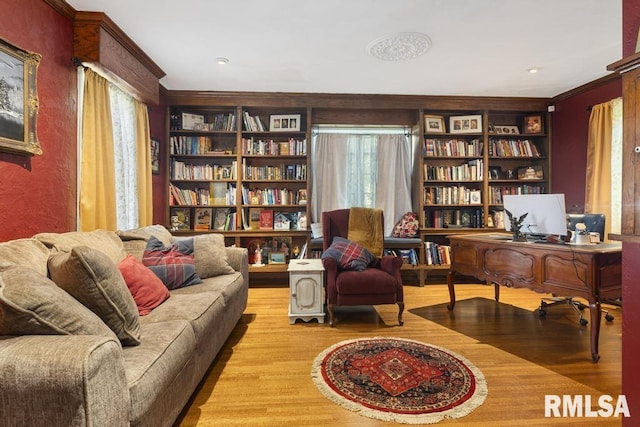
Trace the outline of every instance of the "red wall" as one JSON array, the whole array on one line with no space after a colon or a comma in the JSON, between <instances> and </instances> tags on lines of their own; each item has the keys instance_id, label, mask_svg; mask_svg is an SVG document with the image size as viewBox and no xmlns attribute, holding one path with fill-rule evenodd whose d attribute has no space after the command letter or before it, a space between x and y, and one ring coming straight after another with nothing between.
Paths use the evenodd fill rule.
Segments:
<instances>
[{"instance_id":1,"label":"red wall","mask_svg":"<svg viewBox=\"0 0 640 427\"><path fill-rule=\"evenodd\" d=\"M584 209L585 199L586 165L589 116L588 107L622 96L622 90L621 79L617 80L556 103L555 110L552 114L552 161L551 165L552 175L552 193L565 193L565 202L568 210L574 207L580 211ZM603 69L608 65L604 64Z\"/></svg>"},{"instance_id":2,"label":"red wall","mask_svg":"<svg viewBox=\"0 0 640 427\"><path fill-rule=\"evenodd\" d=\"M39 101L39 111L37 123L37 134L43 151L43 155L30 157L4 153L0 153L0 218L2 222L0 229L0 241L30 236L38 232L49 231L58 232L74 230L76 226L75 196L76 192L76 110L77 106L75 70L71 62L73 37L72 23L54 10L42 0L2 0L2 8L6 13L0 13L0 37L20 48L42 54L42 59L38 69L37 82Z\"/></svg>"}]
</instances>

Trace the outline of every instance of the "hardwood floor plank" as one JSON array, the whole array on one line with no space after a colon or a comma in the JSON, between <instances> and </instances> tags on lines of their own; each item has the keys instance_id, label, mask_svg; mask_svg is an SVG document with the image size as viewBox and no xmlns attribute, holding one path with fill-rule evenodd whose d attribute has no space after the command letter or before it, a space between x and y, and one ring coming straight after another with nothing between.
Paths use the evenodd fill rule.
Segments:
<instances>
[{"instance_id":1,"label":"hardwood floor plank","mask_svg":"<svg viewBox=\"0 0 640 427\"><path fill-rule=\"evenodd\" d=\"M502 288L500 304L493 301L493 286L466 284L456 286L457 302L454 312L447 311L448 293L446 285L435 284L423 287L405 286L405 325L397 327L397 306L358 307L337 309L337 325L333 328L316 322L288 324L288 288L283 286L250 288L248 309L175 426L393 426L398 424L370 419L332 403L319 392L310 377L312 361L322 350L340 341L353 338L383 336L408 338L444 347L467 358L481 370L487 381L489 393L485 403L464 418L442 421L446 425L511 426L542 425L620 426L620 418L544 418L544 399L546 394L591 395L595 403L600 395L618 396L621 392L621 338L622 308L606 306L616 318L612 323L602 321L600 341L600 363L592 364L589 347L589 328L578 325L578 316L567 305L550 308L545 319L539 319L535 311L542 295L528 290Z\"/></svg>"}]
</instances>

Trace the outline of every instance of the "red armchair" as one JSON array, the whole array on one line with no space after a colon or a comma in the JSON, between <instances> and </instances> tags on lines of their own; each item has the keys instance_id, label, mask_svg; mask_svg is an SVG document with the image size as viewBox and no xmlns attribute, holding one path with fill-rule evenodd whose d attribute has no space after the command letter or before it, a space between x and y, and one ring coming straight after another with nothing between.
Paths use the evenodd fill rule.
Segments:
<instances>
[{"instance_id":1,"label":"red armchair","mask_svg":"<svg viewBox=\"0 0 640 427\"><path fill-rule=\"evenodd\" d=\"M375 259L364 271L340 270L337 261L332 258L324 258L322 262L325 269L327 306L329 315L329 322L332 327L335 323L334 312L334 306L395 304L399 306L398 320L400 326L404 325L402 316L404 311L403 286L400 270L402 265L402 259L392 256L387 255ZM342 209L322 213L323 251L328 249L336 235L348 239L350 209ZM382 216L380 220L384 223Z\"/></svg>"}]
</instances>

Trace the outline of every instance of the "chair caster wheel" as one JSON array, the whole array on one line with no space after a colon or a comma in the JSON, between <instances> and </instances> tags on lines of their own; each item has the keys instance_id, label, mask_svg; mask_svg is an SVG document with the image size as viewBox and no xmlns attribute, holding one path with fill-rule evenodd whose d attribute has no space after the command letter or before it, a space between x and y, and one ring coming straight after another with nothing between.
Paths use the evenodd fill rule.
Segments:
<instances>
[{"instance_id":1,"label":"chair caster wheel","mask_svg":"<svg viewBox=\"0 0 640 427\"><path fill-rule=\"evenodd\" d=\"M544 308L540 307L538 310L538 316L539 318L543 318L546 317L546 310Z\"/></svg>"},{"instance_id":2,"label":"chair caster wheel","mask_svg":"<svg viewBox=\"0 0 640 427\"><path fill-rule=\"evenodd\" d=\"M614 320L614 316L608 313L605 316L605 320L610 322Z\"/></svg>"},{"instance_id":3,"label":"chair caster wheel","mask_svg":"<svg viewBox=\"0 0 640 427\"><path fill-rule=\"evenodd\" d=\"M580 325L582 326L586 326L588 323L589 322L585 319L581 318L579 321Z\"/></svg>"}]
</instances>

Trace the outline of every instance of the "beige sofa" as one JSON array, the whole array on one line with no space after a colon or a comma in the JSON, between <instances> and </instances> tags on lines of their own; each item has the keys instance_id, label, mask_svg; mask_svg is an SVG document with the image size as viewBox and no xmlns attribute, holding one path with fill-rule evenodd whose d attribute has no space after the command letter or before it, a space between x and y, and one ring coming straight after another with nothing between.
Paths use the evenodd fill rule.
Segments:
<instances>
[{"instance_id":1,"label":"beige sofa","mask_svg":"<svg viewBox=\"0 0 640 427\"><path fill-rule=\"evenodd\" d=\"M246 309L248 290L248 262L246 249L225 247L223 238L215 240L211 234L194 238L196 271L204 277L202 283L169 291L170 297L147 315L130 314L132 299L112 290L121 286L113 267L129 254L140 259L149 237L153 235L167 245L176 240L162 226L151 226L139 230L117 233L98 230L90 233L47 233L0 244L0 426L169 426L173 424ZM85 298L107 302L102 308L93 306ZM220 267L227 274L217 274ZM79 268L83 272L69 274Z\"/></svg>"}]
</instances>

